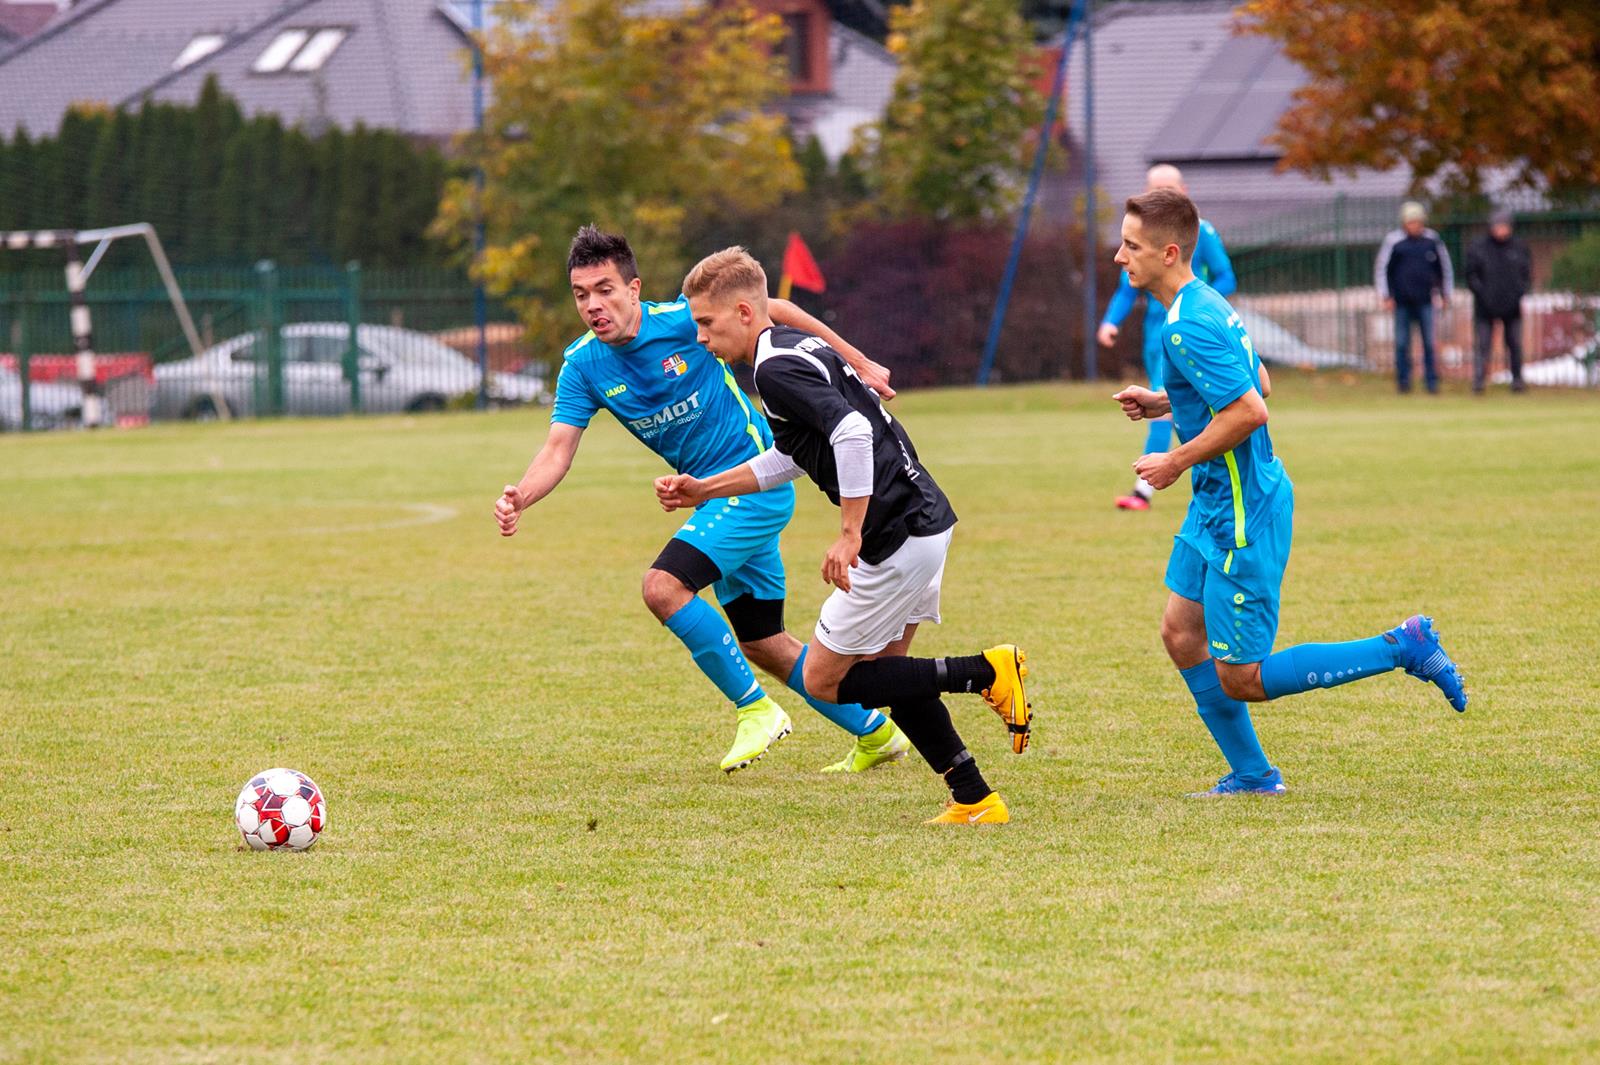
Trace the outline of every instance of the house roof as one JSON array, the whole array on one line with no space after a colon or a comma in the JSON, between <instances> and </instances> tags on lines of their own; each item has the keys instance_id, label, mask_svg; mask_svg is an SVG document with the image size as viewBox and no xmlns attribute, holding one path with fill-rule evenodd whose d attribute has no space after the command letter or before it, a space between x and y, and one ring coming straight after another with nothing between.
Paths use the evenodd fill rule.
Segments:
<instances>
[{"instance_id":1,"label":"house roof","mask_svg":"<svg viewBox=\"0 0 1600 1065\"><path fill-rule=\"evenodd\" d=\"M0 51L34 34L58 14L59 10L55 2L27 3L14 3L0 3Z\"/></svg>"},{"instance_id":2,"label":"house roof","mask_svg":"<svg viewBox=\"0 0 1600 1065\"><path fill-rule=\"evenodd\" d=\"M23 125L36 134L53 132L69 105L78 101L131 106L146 98L193 101L206 76L213 73L248 113L274 112L291 122L353 124L357 121L419 135L443 137L471 126L471 90L466 61L468 40L435 0L206 0L86 0L72 12L0 57L0 130ZM282 34L302 30L310 38L318 29L344 31L315 69L261 71L260 60ZM178 59L200 36L216 37L214 49L178 69Z\"/></svg>"}]
</instances>

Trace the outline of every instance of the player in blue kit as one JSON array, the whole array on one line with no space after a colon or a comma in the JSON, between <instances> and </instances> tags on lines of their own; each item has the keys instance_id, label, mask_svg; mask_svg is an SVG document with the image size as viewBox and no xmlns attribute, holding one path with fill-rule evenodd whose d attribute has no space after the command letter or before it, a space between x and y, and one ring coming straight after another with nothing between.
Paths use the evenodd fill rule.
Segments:
<instances>
[{"instance_id":1,"label":"player in blue kit","mask_svg":"<svg viewBox=\"0 0 1600 1065\"><path fill-rule=\"evenodd\" d=\"M568 271L575 302L590 331L565 349L547 440L517 485L507 485L495 507L502 536L515 534L522 512L549 494L569 471L584 430L598 410L608 409L627 430L681 473L705 476L755 457L772 444L768 422L746 397L724 363L699 344L687 302L655 303L640 301L641 282L628 241L587 225L577 233L569 252ZM697 509L665 547L645 575L642 591L647 608L687 647L696 664L737 710L737 734L720 767L728 773L748 766L791 731L792 721L753 675L749 662L782 679L823 715L858 738L850 754L824 771L857 772L904 758L910 742L882 713L852 704L838 705L810 697L804 689L804 646L784 629L785 578L778 538L794 512L794 489L787 483L772 490L712 501ZM859 373L881 391L888 391L888 374L788 301L773 300L774 317L825 336L851 358ZM726 620L697 594L710 585L727 616Z\"/></svg>"},{"instance_id":2,"label":"player in blue kit","mask_svg":"<svg viewBox=\"0 0 1600 1065\"><path fill-rule=\"evenodd\" d=\"M1210 223L1201 218L1198 238L1193 255L1193 272L1224 296L1232 295L1236 287L1235 273L1220 236ZM1142 344L1143 363L1150 389L1159 391L1162 387L1163 353L1161 331L1167 308L1155 297L1145 292L1146 306ZM1115 343L1121 325L1140 294L1124 272L1097 331L1098 342L1107 349ZM1187 194L1180 169L1169 164L1158 164L1148 170L1146 191L1167 187ZM1144 450L1146 454L1167 451L1171 441L1171 418L1150 419ZM1137 478L1131 493L1117 498L1116 507L1128 510L1148 510L1153 496L1153 489L1141 478Z\"/></svg>"},{"instance_id":3,"label":"player in blue kit","mask_svg":"<svg viewBox=\"0 0 1600 1065\"><path fill-rule=\"evenodd\" d=\"M1185 470L1191 470L1193 497L1168 563L1165 582L1171 592L1161 626L1164 644L1195 699L1199 713L1231 768L1205 796L1284 792L1283 776L1264 756L1245 704L1372 677L1399 668L1438 687L1455 710L1464 711L1468 701L1461 672L1442 648L1430 618L1415 615L1393 629L1365 639L1329 644L1303 644L1273 653L1281 585L1292 537L1293 488L1267 432L1268 412L1260 391L1259 361L1238 316L1223 297L1193 273L1190 262L1200 226L1194 204L1180 191L1159 188L1127 201L1117 256L1132 284L1168 306L1161 330L1165 391L1133 386L1114 395L1132 421L1172 415L1179 446L1169 452L1146 454L1135 463L1135 471L1157 491L1172 485Z\"/></svg>"}]
</instances>

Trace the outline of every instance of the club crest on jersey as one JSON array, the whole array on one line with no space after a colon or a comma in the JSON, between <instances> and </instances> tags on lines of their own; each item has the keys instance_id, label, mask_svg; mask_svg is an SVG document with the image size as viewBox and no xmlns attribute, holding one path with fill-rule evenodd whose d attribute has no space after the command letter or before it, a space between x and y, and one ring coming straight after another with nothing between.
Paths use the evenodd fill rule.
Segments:
<instances>
[{"instance_id":1,"label":"club crest on jersey","mask_svg":"<svg viewBox=\"0 0 1600 1065\"><path fill-rule=\"evenodd\" d=\"M681 376L687 372L688 368L687 364L679 354L675 353L668 358L662 360L661 364L665 375L669 377Z\"/></svg>"}]
</instances>

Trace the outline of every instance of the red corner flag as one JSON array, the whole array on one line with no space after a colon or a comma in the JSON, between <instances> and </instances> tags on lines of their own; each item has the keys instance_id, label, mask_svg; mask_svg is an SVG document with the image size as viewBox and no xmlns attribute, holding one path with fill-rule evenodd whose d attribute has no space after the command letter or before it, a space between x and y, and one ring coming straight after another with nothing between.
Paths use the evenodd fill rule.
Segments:
<instances>
[{"instance_id":1,"label":"red corner flag","mask_svg":"<svg viewBox=\"0 0 1600 1065\"><path fill-rule=\"evenodd\" d=\"M779 297L787 299L792 285L816 293L825 292L826 286L824 277L810 250L797 232L790 232L784 254L782 272L779 287Z\"/></svg>"}]
</instances>

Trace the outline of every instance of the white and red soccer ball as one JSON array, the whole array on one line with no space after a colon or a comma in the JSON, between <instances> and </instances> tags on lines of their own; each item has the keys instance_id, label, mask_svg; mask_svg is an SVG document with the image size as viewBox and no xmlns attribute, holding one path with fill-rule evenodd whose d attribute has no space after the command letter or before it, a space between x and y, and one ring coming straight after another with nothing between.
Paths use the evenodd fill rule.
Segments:
<instances>
[{"instance_id":1,"label":"white and red soccer ball","mask_svg":"<svg viewBox=\"0 0 1600 1065\"><path fill-rule=\"evenodd\" d=\"M310 778L295 770L275 767L256 775L245 785L236 802L235 819L245 843L253 850L305 850L314 843L327 823L326 803L319 788Z\"/></svg>"}]
</instances>

